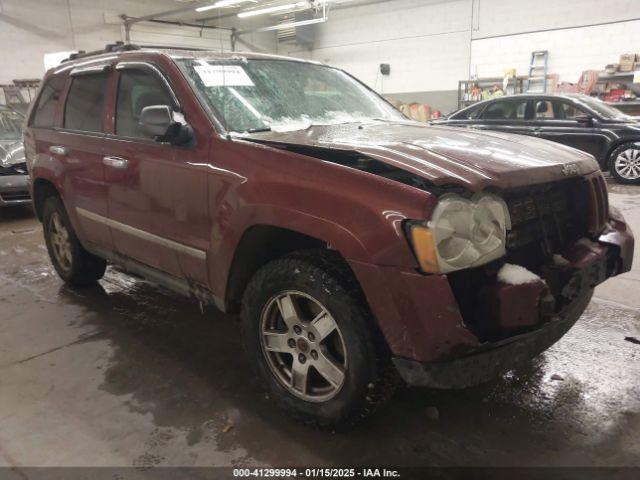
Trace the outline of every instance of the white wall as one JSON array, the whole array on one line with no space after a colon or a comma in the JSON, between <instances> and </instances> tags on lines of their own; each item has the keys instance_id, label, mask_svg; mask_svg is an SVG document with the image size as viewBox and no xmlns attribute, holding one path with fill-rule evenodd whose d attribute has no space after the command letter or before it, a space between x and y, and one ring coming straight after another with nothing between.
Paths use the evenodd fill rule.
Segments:
<instances>
[{"instance_id":1,"label":"white wall","mask_svg":"<svg viewBox=\"0 0 640 480\"><path fill-rule=\"evenodd\" d=\"M310 53L292 48L284 51L289 54L311 58L343 68L383 93L394 93L451 89L452 82L467 76L470 51L470 16L472 0L395 0L386 2L331 11L327 23L317 27L314 48ZM384 77L378 74L380 63L391 63L391 75Z\"/></svg>"},{"instance_id":2,"label":"white wall","mask_svg":"<svg viewBox=\"0 0 640 480\"><path fill-rule=\"evenodd\" d=\"M10 83L13 79L28 78L40 78L44 72L43 55L48 52L79 50L89 51L103 48L108 43L124 39L122 25L118 15L140 16L178 8L182 5L174 0L0 0L0 38L2 66L0 70L0 83ZM190 46L216 49L230 49L229 32L225 31L144 23L133 26L131 37L133 42L178 46ZM253 40L261 50L275 51L275 33L255 35Z\"/></svg>"},{"instance_id":3,"label":"white wall","mask_svg":"<svg viewBox=\"0 0 640 480\"><path fill-rule=\"evenodd\" d=\"M472 35L471 58L471 72L483 77L492 76L502 76L505 68L517 68L518 74L527 75L531 50L549 50L549 72L559 74L562 81L576 82L584 70L592 69L601 70L609 63L617 63L621 53L640 53L640 0L537 0L533 3L520 0L476 0L478 4L476 24Z\"/></svg>"},{"instance_id":4,"label":"white wall","mask_svg":"<svg viewBox=\"0 0 640 480\"><path fill-rule=\"evenodd\" d=\"M332 10L327 23L316 26L316 42L311 52L293 48L285 49L286 53L322 61L339 66L354 74L379 91L388 94L457 90L457 82L476 72L480 76L502 76L505 68L516 68L519 75L527 75L531 51L549 49L549 72L560 74L561 80L576 82L584 69L604 69L605 64L617 62L621 53L640 52L640 0L390 0L382 3ZM377 73L379 63L391 63L391 75L383 79Z\"/></svg>"},{"instance_id":5,"label":"white wall","mask_svg":"<svg viewBox=\"0 0 640 480\"><path fill-rule=\"evenodd\" d=\"M519 74L526 75L531 50L549 49L549 72L560 74L562 80L575 82L584 69L599 69L618 60L620 54L640 50L640 0L390 0L367 5L331 10L328 23L314 26L316 34L314 49L310 52L294 46L279 45L279 52L319 60L344 68L384 94L410 94L424 92L450 92L457 89L457 82L473 73L483 76L501 76L506 68L517 68ZM39 78L43 72L43 55L48 52L77 49L92 50L124 37L118 14L143 15L180 6L175 0L0 0L0 39L3 67L0 71L0 84L16 78ZM133 42L229 49L229 32L143 23L132 28ZM275 32L243 36L263 51L276 51ZM254 28L274 20L266 16L251 21L243 20L241 28ZM379 63L391 63L391 75L385 78L378 73ZM438 108L452 107L431 102ZM238 49L251 49L244 45L238 45Z\"/></svg>"},{"instance_id":6,"label":"white wall","mask_svg":"<svg viewBox=\"0 0 640 480\"><path fill-rule=\"evenodd\" d=\"M89 50L103 48L105 44L122 39L121 26L117 19L117 14L126 13L133 15L147 13L176 4L170 0L121 0L117 1L91 0L2 0L0 14L0 44L2 48L3 67L0 71L0 82L7 83L16 78L40 78L44 72L43 57L45 53L80 49Z\"/></svg>"}]
</instances>

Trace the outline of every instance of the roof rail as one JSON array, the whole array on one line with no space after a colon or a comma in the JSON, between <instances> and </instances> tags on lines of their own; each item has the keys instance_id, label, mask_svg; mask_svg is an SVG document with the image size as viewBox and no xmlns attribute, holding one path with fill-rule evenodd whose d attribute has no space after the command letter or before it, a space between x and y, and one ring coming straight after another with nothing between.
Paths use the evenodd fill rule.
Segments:
<instances>
[{"instance_id":1,"label":"roof rail","mask_svg":"<svg viewBox=\"0 0 640 480\"><path fill-rule=\"evenodd\" d=\"M142 49L161 49L174 50L197 51L209 51L210 49L201 48L195 47L179 46L157 45L138 45Z\"/></svg>"},{"instance_id":2,"label":"roof rail","mask_svg":"<svg viewBox=\"0 0 640 480\"><path fill-rule=\"evenodd\" d=\"M195 47L187 47L163 45L141 45L126 43L119 41L111 44L107 44L104 49L87 52L82 50L72 54L67 58L60 63L62 63L88 57L100 55L106 53L130 51L145 49L162 49L173 50L196 51L208 51L208 49Z\"/></svg>"},{"instance_id":3,"label":"roof rail","mask_svg":"<svg viewBox=\"0 0 640 480\"><path fill-rule=\"evenodd\" d=\"M98 55L106 53L137 50L140 50L140 46L133 44L126 44L122 41L118 41L111 44L107 44L103 50L97 50L88 52L81 50L76 53L71 54L69 57L61 62L62 63L75 60L80 58L84 58Z\"/></svg>"}]
</instances>

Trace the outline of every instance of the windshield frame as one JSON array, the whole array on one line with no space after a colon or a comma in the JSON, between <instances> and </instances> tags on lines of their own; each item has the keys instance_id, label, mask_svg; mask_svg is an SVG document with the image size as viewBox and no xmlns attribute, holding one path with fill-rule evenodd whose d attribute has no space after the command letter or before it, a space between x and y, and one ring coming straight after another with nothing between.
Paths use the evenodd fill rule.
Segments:
<instances>
[{"instance_id":1,"label":"windshield frame","mask_svg":"<svg viewBox=\"0 0 640 480\"><path fill-rule=\"evenodd\" d=\"M211 64L236 64L241 65L247 62L263 62L274 61L307 64L323 68L334 70L346 76L359 87L364 89L366 93L372 95L385 106L398 115L398 121L406 121L410 120L388 100L356 77L342 69L318 62L286 57L253 57L247 58L239 54L227 58L223 58L213 55L209 57L205 56L201 57L175 57L173 60L181 73L212 121L217 132L224 136L229 136L232 134L251 134L247 131L239 132L231 129L226 119L210 101L206 96L204 92L199 89L194 81L186 70L184 62L201 60Z\"/></svg>"}]
</instances>

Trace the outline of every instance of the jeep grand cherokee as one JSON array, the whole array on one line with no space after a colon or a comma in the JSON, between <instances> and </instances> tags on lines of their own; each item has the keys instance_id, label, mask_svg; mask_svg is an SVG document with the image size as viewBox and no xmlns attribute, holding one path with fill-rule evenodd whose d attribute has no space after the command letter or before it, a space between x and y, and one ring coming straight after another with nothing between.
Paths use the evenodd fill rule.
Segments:
<instances>
[{"instance_id":1,"label":"jeep grand cherokee","mask_svg":"<svg viewBox=\"0 0 640 480\"><path fill-rule=\"evenodd\" d=\"M129 45L100 54L77 55L46 74L41 92L30 112L25 142L35 207L54 267L65 282L80 287L100 280L108 262L228 312L241 314L247 352L270 397L302 421L325 426L348 424L372 412L387 399L400 379L411 385L453 388L477 384L523 364L558 340L582 314L597 284L631 268L633 237L620 213L608 205L606 186L594 157L571 148L523 136L428 126L407 120L379 96L344 71L320 64L274 56L139 48Z\"/></svg>"}]
</instances>

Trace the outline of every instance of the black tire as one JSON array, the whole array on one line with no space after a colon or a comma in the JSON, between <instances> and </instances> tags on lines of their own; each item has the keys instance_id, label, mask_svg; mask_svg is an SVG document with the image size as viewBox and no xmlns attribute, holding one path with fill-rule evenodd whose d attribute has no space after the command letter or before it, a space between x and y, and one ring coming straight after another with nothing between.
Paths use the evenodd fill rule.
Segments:
<instances>
[{"instance_id":1,"label":"black tire","mask_svg":"<svg viewBox=\"0 0 640 480\"><path fill-rule=\"evenodd\" d=\"M640 143L626 143L619 146L610 154L608 162L608 168L611 175L618 183L634 185L640 185L640 153L636 153L638 159L633 171L630 175L626 176L620 172L616 166L616 161L620 155L627 150L631 150L636 152L640 152ZM638 172L637 177L633 172ZM636 178L629 178L634 177Z\"/></svg>"},{"instance_id":2,"label":"black tire","mask_svg":"<svg viewBox=\"0 0 640 480\"><path fill-rule=\"evenodd\" d=\"M321 428L338 428L350 426L378 410L393 394L395 388L400 382L380 333L377 329L363 295L353 275L344 262L321 249L299 253L272 261L261 268L250 281L243 295L241 316L244 333L243 338L247 354L255 371L272 400L296 420ZM268 362L262 339L262 313L272 299L283 292L294 290L309 295L322 304L335 320L346 350L346 365L342 386L333 397L324 401L307 401L293 394L273 372Z\"/></svg>"},{"instance_id":3,"label":"black tire","mask_svg":"<svg viewBox=\"0 0 640 480\"><path fill-rule=\"evenodd\" d=\"M46 199L43 210L43 227L46 246L52 263L57 273L66 283L77 287L93 285L104 275L107 264L105 260L90 253L83 248L74 231L62 202L58 197L52 196ZM60 254L56 252L55 239L56 230L54 224L56 220L60 222L68 234L68 257L62 258Z\"/></svg>"}]
</instances>

